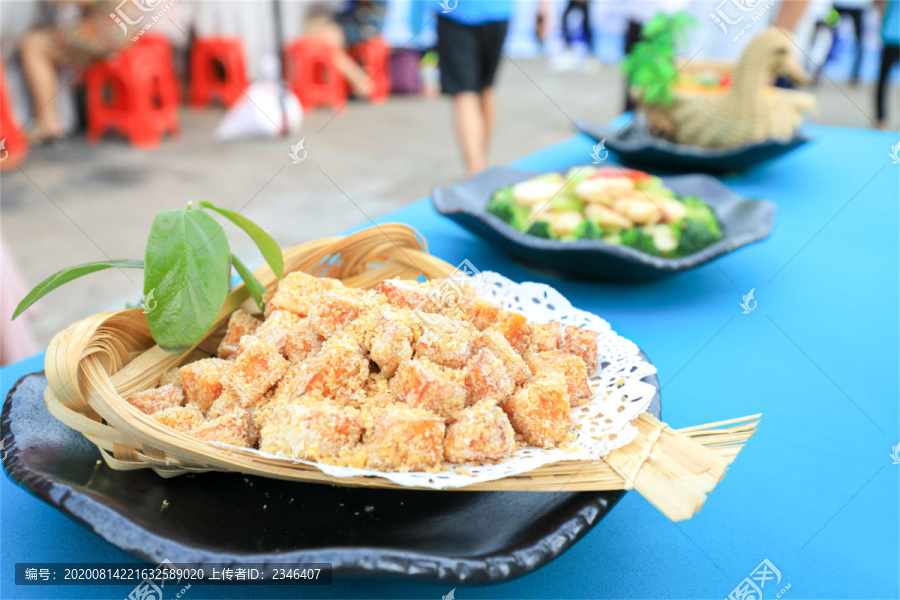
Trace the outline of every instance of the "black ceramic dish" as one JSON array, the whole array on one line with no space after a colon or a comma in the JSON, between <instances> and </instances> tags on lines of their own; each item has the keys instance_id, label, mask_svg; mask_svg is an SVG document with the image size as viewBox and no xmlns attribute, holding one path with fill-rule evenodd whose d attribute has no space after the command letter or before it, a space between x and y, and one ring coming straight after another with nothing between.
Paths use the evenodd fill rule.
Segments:
<instances>
[{"instance_id":1,"label":"black ceramic dish","mask_svg":"<svg viewBox=\"0 0 900 600\"><path fill-rule=\"evenodd\" d=\"M101 462L99 451L80 434L59 423L46 409L42 396L47 383L41 372L24 377L14 386L4 404L0 424L6 454L2 465L10 478L116 546L147 562L158 563L166 558L178 565L306 563L332 563L335 574L395 575L460 583L496 582L529 573L560 555L599 522L625 493L620 491L551 493L375 490L300 483L228 473L208 473L164 479L149 470L114 471ZM657 389L649 411L660 416L659 384L655 376L645 379Z\"/></svg>"},{"instance_id":2,"label":"black ceramic dish","mask_svg":"<svg viewBox=\"0 0 900 600\"><path fill-rule=\"evenodd\" d=\"M712 177L703 175L688 175L663 177L666 186L681 195L695 195L710 205L722 225L724 239L690 256L679 258L664 258L652 256L629 247L593 240L562 241L536 237L519 231L486 210L489 200L496 189L529 179L539 174L505 167L487 170L468 180L448 188L436 188L431 195L436 210L492 244L532 265L566 276L613 281L647 281L659 279L703 264L744 245L763 239L769 234L774 223L775 207L769 201L744 199Z\"/></svg>"},{"instance_id":3,"label":"black ceramic dish","mask_svg":"<svg viewBox=\"0 0 900 600\"><path fill-rule=\"evenodd\" d=\"M787 154L808 142L812 139L798 132L788 141L773 140L732 148L708 148L674 143L649 134L645 126L635 122L620 130L579 121L576 126L579 130L598 141L605 139L605 147L614 152L622 163L636 168L660 170L668 172L699 172L719 174L741 171Z\"/></svg>"}]
</instances>

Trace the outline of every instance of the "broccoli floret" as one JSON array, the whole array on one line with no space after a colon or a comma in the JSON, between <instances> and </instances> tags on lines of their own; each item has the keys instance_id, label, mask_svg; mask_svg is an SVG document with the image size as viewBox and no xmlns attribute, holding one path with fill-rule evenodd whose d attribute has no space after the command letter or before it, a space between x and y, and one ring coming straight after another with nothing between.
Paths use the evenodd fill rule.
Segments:
<instances>
[{"instance_id":1,"label":"broccoli floret","mask_svg":"<svg viewBox=\"0 0 900 600\"><path fill-rule=\"evenodd\" d=\"M650 255L659 256L660 253L655 244L652 236L640 228L632 228L634 229L623 230L620 234L620 244L631 247Z\"/></svg>"},{"instance_id":2,"label":"broccoli floret","mask_svg":"<svg viewBox=\"0 0 900 600\"><path fill-rule=\"evenodd\" d=\"M711 228L709 223L695 220L687 218L680 225L681 232L679 238L676 253L679 256L686 256L694 253L716 242L721 239L722 235L717 223L713 222L714 229Z\"/></svg>"},{"instance_id":3,"label":"broccoli floret","mask_svg":"<svg viewBox=\"0 0 900 600\"><path fill-rule=\"evenodd\" d=\"M587 240L598 240L603 238L603 230L589 220L585 219L573 232L573 239L580 240L582 239Z\"/></svg>"},{"instance_id":4,"label":"broccoli floret","mask_svg":"<svg viewBox=\"0 0 900 600\"><path fill-rule=\"evenodd\" d=\"M495 192L487 206L487 211L514 227L520 230L526 225L529 213L528 207L517 204L513 201L511 190L510 188L503 188Z\"/></svg>"},{"instance_id":5,"label":"broccoli floret","mask_svg":"<svg viewBox=\"0 0 900 600\"><path fill-rule=\"evenodd\" d=\"M685 220L694 221L705 225L707 229L715 235L721 237L722 233L718 222L713 211L706 203L695 197L684 197L682 201L687 211Z\"/></svg>"},{"instance_id":6,"label":"broccoli floret","mask_svg":"<svg viewBox=\"0 0 900 600\"><path fill-rule=\"evenodd\" d=\"M550 239L552 238L550 223L545 221L536 221L530 225L527 231L528 234L539 237Z\"/></svg>"}]
</instances>

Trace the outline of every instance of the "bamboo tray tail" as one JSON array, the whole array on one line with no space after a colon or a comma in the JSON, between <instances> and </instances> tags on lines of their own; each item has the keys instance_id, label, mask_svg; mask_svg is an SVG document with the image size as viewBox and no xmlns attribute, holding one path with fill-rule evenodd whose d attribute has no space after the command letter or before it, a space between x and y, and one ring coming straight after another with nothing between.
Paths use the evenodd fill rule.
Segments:
<instances>
[{"instance_id":1,"label":"bamboo tray tail","mask_svg":"<svg viewBox=\"0 0 900 600\"><path fill-rule=\"evenodd\" d=\"M410 489L378 477L333 478L310 465L265 456L245 449L206 443L164 426L125 402L125 396L155 386L166 370L214 353L231 313L243 305L249 309L252 302L243 284L231 291L213 327L196 346L179 355L168 354L153 343L143 311L135 309L103 313L84 319L56 335L48 348L45 363L48 385L44 398L49 411L63 423L79 431L99 448L108 466L118 470L150 468L164 477L202 471L229 471L283 479L355 487ZM635 489L673 520L684 520L696 513L757 426L759 415L678 430L672 429L646 412L634 421L640 433L635 441L610 453L604 460L558 462L521 475L469 486L463 490L520 491L589 491ZM451 265L427 253L427 245L418 233L405 225L391 224L367 229L343 238L336 237L313 241L285 252L285 272L301 270L314 275L337 278L354 287L373 287L386 278L447 277L455 270ZM267 265L254 274L271 291L278 282Z\"/></svg>"}]
</instances>

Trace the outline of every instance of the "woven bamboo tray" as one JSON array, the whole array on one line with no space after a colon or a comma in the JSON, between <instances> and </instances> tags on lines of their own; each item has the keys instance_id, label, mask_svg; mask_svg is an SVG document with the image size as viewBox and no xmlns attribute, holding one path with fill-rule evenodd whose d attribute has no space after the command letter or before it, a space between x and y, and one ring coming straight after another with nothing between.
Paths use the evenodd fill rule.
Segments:
<instances>
[{"instance_id":1,"label":"woven bamboo tray","mask_svg":"<svg viewBox=\"0 0 900 600\"><path fill-rule=\"evenodd\" d=\"M101 313L76 323L52 338L44 363L49 384L45 394L46 405L55 418L80 432L99 448L108 466L118 470L151 468L165 478L190 472L229 471L283 479L357 487L402 488L393 482L377 477L334 478L309 465L266 457L243 449L206 443L164 426L128 404L123 398L156 385L163 373L178 365L214 354L232 312L242 305L252 310L249 294L242 284L230 293L215 324L196 347L176 356L156 347L141 309ZM544 491L588 491L636 489L674 521L686 519L696 513L757 426L759 415L680 430L673 430L646 412L635 421L640 433L636 440L599 461L568 461L548 465L522 475L469 486L463 490ZM325 238L302 245L284 253L285 272L300 270L316 275L337 278L354 287L373 287L386 278L447 277L454 267L428 254L426 241L415 231L404 225L394 224L371 228L346 237ZM277 280L267 265L254 274L271 291Z\"/></svg>"}]
</instances>

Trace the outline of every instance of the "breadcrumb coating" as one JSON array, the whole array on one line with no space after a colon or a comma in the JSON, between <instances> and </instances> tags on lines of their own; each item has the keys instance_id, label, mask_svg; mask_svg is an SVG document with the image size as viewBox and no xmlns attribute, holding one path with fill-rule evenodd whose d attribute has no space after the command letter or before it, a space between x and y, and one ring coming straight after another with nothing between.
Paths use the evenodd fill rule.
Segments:
<instances>
[{"instance_id":1,"label":"breadcrumb coating","mask_svg":"<svg viewBox=\"0 0 900 600\"><path fill-rule=\"evenodd\" d=\"M258 319L243 310L239 309L233 313L229 319L226 333L218 347L217 354L218 358L227 359L234 355L237 351L239 342L244 335L253 335L262 323Z\"/></svg>"},{"instance_id":2,"label":"breadcrumb coating","mask_svg":"<svg viewBox=\"0 0 900 600\"><path fill-rule=\"evenodd\" d=\"M501 404L515 431L523 436L529 444L543 448L554 448L561 442L572 423L564 378L558 373L547 372L536 375L510 397Z\"/></svg>"},{"instance_id":3,"label":"breadcrumb coating","mask_svg":"<svg viewBox=\"0 0 900 600\"><path fill-rule=\"evenodd\" d=\"M153 414L171 408L181 406L184 401L184 392L182 388L170 384L137 393L126 399L128 402L146 414Z\"/></svg>"},{"instance_id":4,"label":"breadcrumb coating","mask_svg":"<svg viewBox=\"0 0 900 600\"><path fill-rule=\"evenodd\" d=\"M505 412L498 406L490 402L483 401L465 409L458 420L447 427L444 445L444 458L451 463L482 462L501 459L510 455L516 450L515 433Z\"/></svg>"},{"instance_id":5,"label":"breadcrumb coating","mask_svg":"<svg viewBox=\"0 0 900 600\"><path fill-rule=\"evenodd\" d=\"M422 470L436 472L453 464L475 464L501 460L525 444L546 448L559 446L571 427L570 408L590 398L589 373L597 364L597 333L557 323L532 324L523 317L477 296L477 290L454 279L420 282L395 279L383 281L373 290L350 289L337 280L319 278L303 273L290 273L268 295L264 321L242 310L232 313L216 357L198 360L163 374L158 387L132 395L127 401L159 422L198 439L260 450L288 458L391 471Z\"/></svg>"},{"instance_id":6,"label":"breadcrumb coating","mask_svg":"<svg viewBox=\"0 0 900 600\"><path fill-rule=\"evenodd\" d=\"M558 373L565 379L570 406L576 406L592 396L586 367L584 361L578 356L560 351L554 350L531 354L528 359L528 365L535 374L550 372Z\"/></svg>"}]
</instances>

